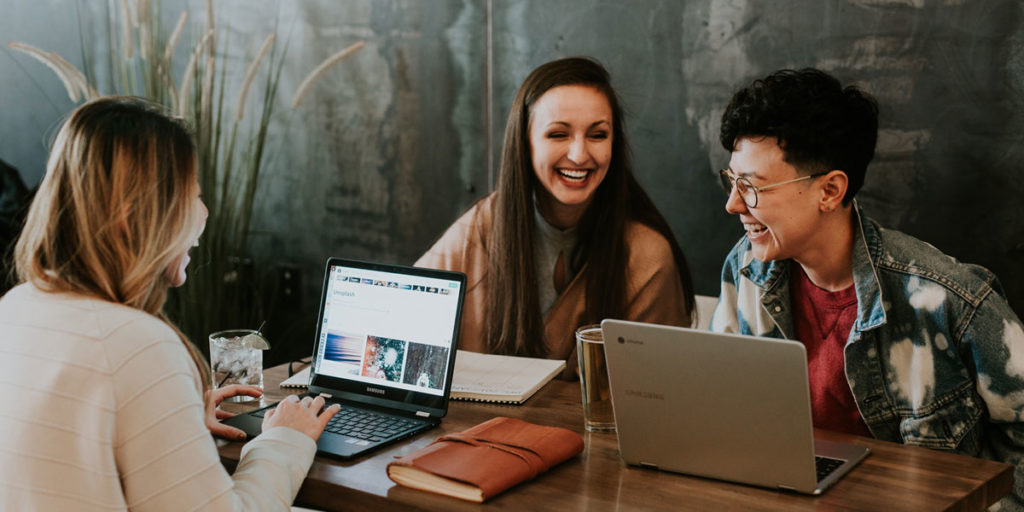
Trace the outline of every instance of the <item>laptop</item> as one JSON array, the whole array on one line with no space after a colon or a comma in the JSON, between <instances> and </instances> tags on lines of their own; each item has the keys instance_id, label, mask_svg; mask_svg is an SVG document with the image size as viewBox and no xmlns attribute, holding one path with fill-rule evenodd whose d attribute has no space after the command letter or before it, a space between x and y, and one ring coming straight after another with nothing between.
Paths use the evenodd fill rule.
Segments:
<instances>
[{"instance_id":1,"label":"laptop","mask_svg":"<svg viewBox=\"0 0 1024 512\"><path fill-rule=\"evenodd\" d=\"M318 453L344 459L351 459L439 425L448 408L466 280L463 273L333 258L327 261L319 310L319 318L308 387L310 396L324 396L328 406L337 403L342 406L318 440ZM240 428L252 438L260 433L263 416L277 404L226 419L224 423Z\"/></svg>"},{"instance_id":2,"label":"laptop","mask_svg":"<svg viewBox=\"0 0 1024 512\"><path fill-rule=\"evenodd\" d=\"M627 464L815 495L825 491L871 452L867 447L814 438L805 348L798 342L607 319L602 324L610 386L621 457Z\"/></svg>"}]
</instances>

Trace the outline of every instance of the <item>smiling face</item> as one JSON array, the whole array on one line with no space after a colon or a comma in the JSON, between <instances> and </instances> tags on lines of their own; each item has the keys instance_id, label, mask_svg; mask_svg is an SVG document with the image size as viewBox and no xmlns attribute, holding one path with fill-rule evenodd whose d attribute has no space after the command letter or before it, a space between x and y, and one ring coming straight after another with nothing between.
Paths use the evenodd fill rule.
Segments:
<instances>
[{"instance_id":1,"label":"smiling face","mask_svg":"<svg viewBox=\"0 0 1024 512\"><path fill-rule=\"evenodd\" d=\"M166 270L166 276L169 281L171 286L175 287L180 286L186 282L186 268L190 261L190 257L188 253L192 247L198 245L198 240L204 229L206 220L208 216L208 211L200 196L200 189L197 181L194 188L195 194L190 197L191 205L194 210L193 214L194 224L188 228L195 234L188 239L192 241L190 245L184 249L180 255L173 260Z\"/></svg>"},{"instance_id":2,"label":"smiling face","mask_svg":"<svg viewBox=\"0 0 1024 512\"><path fill-rule=\"evenodd\" d=\"M569 85L551 88L535 102L530 111L529 137L533 170L542 187L537 193L540 211L547 220L557 227L566 228L576 225L593 198L594 193L606 176L612 155L612 109L606 96L594 87L580 85Z\"/></svg>"},{"instance_id":3,"label":"smiling face","mask_svg":"<svg viewBox=\"0 0 1024 512\"><path fill-rule=\"evenodd\" d=\"M738 216L743 224L754 255L757 259L765 262L788 259L800 260L810 252L817 250L816 238L821 217L819 213L820 183L815 179L788 184L758 193L758 200L756 208L748 208L734 186L726 204L727 211ZM801 176L795 167L783 160L784 154L774 137L738 139L731 157L729 167L736 177L745 177L757 188L797 178Z\"/></svg>"}]
</instances>

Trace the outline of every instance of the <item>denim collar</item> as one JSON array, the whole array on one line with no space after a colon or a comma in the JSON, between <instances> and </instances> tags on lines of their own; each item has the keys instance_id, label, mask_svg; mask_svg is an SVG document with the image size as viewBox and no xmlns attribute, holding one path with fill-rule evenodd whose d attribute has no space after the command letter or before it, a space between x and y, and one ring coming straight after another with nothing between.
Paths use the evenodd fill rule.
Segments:
<instances>
[{"instance_id":1,"label":"denim collar","mask_svg":"<svg viewBox=\"0 0 1024 512\"><path fill-rule=\"evenodd\" d=\"M857 331L868 331L884 325L887 321L882 290L877 272L878 264L882 256L883 244L879 226L869 218L864 217L860 208L855 199L854 208L856 224L854 246L852 258L853 271L856 293L858 300L858 318L856 327Z\"/></svg>"},{"instance_id":2,"label":"denim collar","mask_svg":"<svg viewBox=\"0 0 1024 512\"><path fill-rule=\"evenodd\" d=\"M856 324L856 331L866 331L874 329L887 322L882 291L876 269L882 253L882 241L879 227L868 218L864 217L858 203L854 199L853 206L855 224L852 263L854 282L858 304L858 318ZM790 260L765 262L752 258L748 264L740 270L741 274L762 289L763 293L772 293L778 286L788 286L789 276Z\"/></svg>"}]
</instances>

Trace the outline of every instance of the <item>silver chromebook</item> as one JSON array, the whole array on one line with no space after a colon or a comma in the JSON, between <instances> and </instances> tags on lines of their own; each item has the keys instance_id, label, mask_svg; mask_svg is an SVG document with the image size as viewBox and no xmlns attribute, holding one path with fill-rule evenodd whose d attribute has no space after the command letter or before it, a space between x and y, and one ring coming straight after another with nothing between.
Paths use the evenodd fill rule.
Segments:
<instances>
[{"instance_id":1,"label":"silver chromebook","mask_svg":"<svg viewBox=\"0 0 1024 512\"><path fill-rule=\"evenodd\" d=\"M867 447L815 439L812 423L806 355L803 345L793 341L700 331L690 329L607 319L602 322L611 392L621 457L627 464L815 495L830 487L871 452Z\"/></svg>"}]
</instances>

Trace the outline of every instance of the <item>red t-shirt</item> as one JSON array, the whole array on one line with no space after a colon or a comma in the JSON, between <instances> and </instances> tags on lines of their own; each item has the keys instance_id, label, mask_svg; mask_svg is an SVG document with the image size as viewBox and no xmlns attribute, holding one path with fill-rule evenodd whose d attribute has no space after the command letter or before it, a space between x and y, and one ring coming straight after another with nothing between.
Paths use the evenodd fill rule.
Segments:
<instances>
[{"instance_id":1,"label":"red t-shirt","mask_svg":"<svg viewBox=\"0 0 1024 512\"><path fill-rule=\"evenodd\" d=\"M794 325L797 339L804 344L807 352L813 422L815 427L870 437L870 433L859 412L845 375L843 350L857 316L857 298L853 285L837 292L830 292L817 287L807 276L800 265L794 262L791 271L791 288Z\"/></svg>"}]
</instances>

